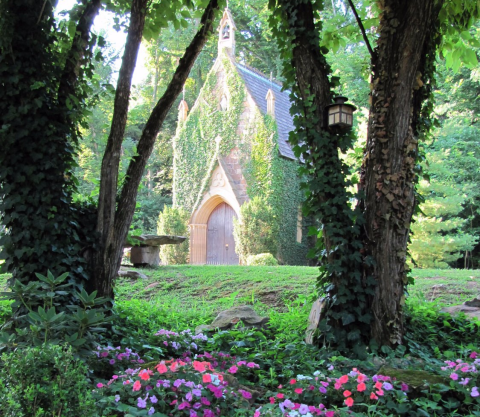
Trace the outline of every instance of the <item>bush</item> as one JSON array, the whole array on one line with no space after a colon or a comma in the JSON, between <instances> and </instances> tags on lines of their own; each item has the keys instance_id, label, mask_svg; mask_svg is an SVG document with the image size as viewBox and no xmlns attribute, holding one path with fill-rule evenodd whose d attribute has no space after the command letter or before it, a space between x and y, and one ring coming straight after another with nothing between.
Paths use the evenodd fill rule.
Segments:
<instances>
[{"instance_id":1,"label":"bush","mask_svg":"<svg viewBox=\"0 0 480 417\"><path fill-rule=\"evenodd\" d=\"M254 197L252 200L243 204L240 210L241 216L241 220L234 219L234 235L236 246L236 251L239 255L242 262L247 262L247 256L268 253L273 254L277 254L278 248L279 228L278 221L272 209L267 203L265 199L260 197Z\"/></svg>"},{"instance_id":2,"label":"bush","mask_svg":"<svg viewBox=\"0 0 480 417\"><path fill-rule=\"evenodd\" d=\"M184 209L179 207L173 207L165 206L164 210L159 215L157 227L157 233L160 235L164 235L189 236L188 223L191 215ZM163 264L171 265L176 264L187 264L189 259L189 243L188 239L180 245L164 245L160 246L160 258Z\"/></svg>"},{"instance_id":3,"label":"bush","mask_svg":"<svg viewBox=\"0 0 480 417\"><path fill-rule=\"evenodd\" d=\"M268 253L260 253L262 254L248 256L246 261L247 265L252 266L278 266L278 262L272 254Z\"/></svg>"},{"instance_id":4,"label":"bush","mask_svg":"<svg viewBox=\"0 0 480 417\"><path fill-rule=\"evenodd\" d=\"M52 416L84 417L96 415L94 403L91 393L91 387L86 377L87 369L83 362L75 358L71 350L57 345L46 345L41 347L19 349L11 353L2 355L0 362L0 415L7 417L37 416L48 417Z\"/></svg>"}]
</instances>

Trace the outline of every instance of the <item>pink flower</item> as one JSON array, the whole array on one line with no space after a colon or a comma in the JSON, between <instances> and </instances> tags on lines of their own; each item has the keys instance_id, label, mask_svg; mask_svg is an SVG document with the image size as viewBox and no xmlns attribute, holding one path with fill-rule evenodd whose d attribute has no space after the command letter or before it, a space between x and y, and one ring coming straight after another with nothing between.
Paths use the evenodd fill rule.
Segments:
<instances>
[{"instance_id":1,"label":"pink flower","mask_svg":"<svg viewBox=\"0 0 480 417\"><path fill-rule=\"evenodd\" d=\"M342 384L346 383L347 381L348 383L348 376L346 375L342 375L339 379L338 381Z\"/></svg>"},{"instance_id":2,"label":"pink flower","mask_svg":"<svg viewBox=\"0 0 480 417\"><path fill-rule=\"evenodd\" d=\"M357 391L362 392L366 390L366 384L363 382L362 382L357 385Z\"/></svg>"},{"instance_id":3,"label":"pink flower","mask_svg":"<svg viewBox=\"0 0 480 417\"><path fill-rule=\"evenodd\" d=\"M352 394L349 390L345 390L343 393L344 396L347 397L351 396Z\"/></svg>"},{"instance_id":4,"label":"pink flower","mask_svg":"<svg viewBox=\"0 0 480 417\"><path fill-rule=\"evenodd\" d=\"M99 383L95 386L97 386L97 388L102 388L104 385L101 383Z\"/></svg>"},{"instance_id":5,"label":"pink flower","mask_svg":"<svg viewBox=\"0 0 480 417\"><path fill-rule=\"evenodd\" d=\"M478 355L477 352L473 351L475 352L472 352L469 356L469 358L474 359L476 359L477 355Z\"/></svg>"},{"instance_id":6,"label":"pink flower","mask_svg":"<svg viewBox=\"0 0 480 417\"><path fill-rule=\"evenodd\" d=\"M477 387L476 386L472 388L470 396L471 395L473 397L478 397L480 394Z\"/></svg>"},{"instance_id":7,"label":"pink flower","mask_svg":"<svg viewBox=\"0 0 480 417\"><path fill-rule=\"evenodd\" d=\"M302 388L297 388L293 391L297 394L302 394L303 390Z\"/></svg>"},{"instance_id":8,"label":"pink flower","mask_svg":"<svg viewBox=\"0 0 480 417\"><path fill-rule=\"evenodd\" d=\"M456 373L452 373L450 376L451 379L454 380L458 380L458 375Z\"/></svg>"},{"instance_id":9,"label":"pink flower","mask_svg":"<svg viewBox=\"0 0 480 417\"><path fill-rule=\"evenodd\" d=\"M372 399L378 399L378 396L374 393L372 392L370 395L370 399L374 400Z\"/></svg>"},{"instance_id":10,"label":"pink flower","mask_svg":"<svg viewBox=\"0 0 480 417\"><path fill-rule=\"evenodd\" d=\"M327 411L325 414L326 417L333 417L335 416L335 412L333 411Z\"/></svg>"},{"instance_id":11,"label":"pink flower","mask_svg":"<svg viewBox=\"0 0 480 417\"><path fill-rule=\"evenodd\" d=\"M353 398L352 397L348 397L345 401L345 404L349 407L353 406L354 402Z\"/></svg>"},{"instance_id":12,"label":"pink flower","mask_svg":"<svg viewBox=\"0 0 480 417\"><path fill-rule=\"evenodd\" d=\"M250 399L252 398L252 394L250 392L243 390L239 390L240 394L241 392L242 397L246 399Z\"/></svg>"},{"instance_id":13,"label":"pink flower","mask_svg":"<svg viewBox=\"0 0 480 417\"><path fill-rule=\"evenodd\" d=\"M280 393L279 392L276 396L277 398L282 399L284 398L284 394Z\"/></svg>"},{"instance_id":14,"label":"pink flower","mask_svg":"<svg viewBox=\"0 0 480 417\"><path fill-rule=\"evenodd\" d=\"M133 386L132 390L135 391L139 391L141 388L141 383L138 379L133 385Z\"/></svg>"},{"instance_id":15,"label":"pink flower","mask_svg":"<svg viewBox=\"0 0 480 417\"><path fill-rule=\"evenodd\" d=\"M256 410L254 414L254 417L259 417L260 415L260 411Z\"/></svg>"},{"instance_id":16,"label":"pink flower","mask_svg":"<svg viewBox=\"0 0 480 417\"><path fill-rule=\"evenodd\" d=\"M296 379L291 379L289 383L292 385L296 383L297 382Z\"/></svg>"},{"instance_id":17,"label":"pink flower","mask_svg":"<svg viewBox=\"0 0 480 417\"><path fill-rule=\"evenodd\" d=\"M401 386L401 390L405 392L406 391L408 391L408 385L402 382Z\"/></svg>"},{"instance_id":18,"label":"pink flower","mask_svg":"<svg viewBox=\"0 0 480 417\"><path fill-rule=\"evenodd\" d=\"M270 404L274 404L275 402L275 398L273 397L271 397L269 398Z\"/></svg>"},{"instance_id":19,"label":"pink flower","mask_svg":"<svg viewBox=\"0 0 480 417\"><path fill-rule=\"evenodd\" d=\"M238 370L237 366L234 365L232 366L228 369L228 373L229 372L233 374L235 374Z\"/></svg>"}]
</instances>

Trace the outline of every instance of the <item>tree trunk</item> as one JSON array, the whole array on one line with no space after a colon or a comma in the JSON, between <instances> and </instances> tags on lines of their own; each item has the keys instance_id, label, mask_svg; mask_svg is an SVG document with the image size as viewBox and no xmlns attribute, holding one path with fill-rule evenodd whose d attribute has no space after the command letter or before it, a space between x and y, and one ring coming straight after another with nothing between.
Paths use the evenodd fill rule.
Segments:
<instances>
[{"instance_id":1,"label":"tree trunk","mask_svg":"<svg viewBox=\"0 0 480 417\"><path fill-rule=\"evenodd\" d=\"M115 199L113 193L113 187L117 185L110 178L111 184L110 194L100 198L108 198L108 204L103 203L102 214L103 212L102 223L97 226L103 237L102 242L103 244L98 253L96 260L94 280L94 287L98 292L98 296L105 296L113 298L113 291L112 284L120 266L123 248L134 213L138 187L141 181L146 164L152 152L157 135L171 107L180 93L195 61L213 30L213 24L215 13L218 8L218 0L211 0L204 12L198 32L186 50L172 79L166 91L154 108L145 126L137 147L137 154L130 162L116 212L115 208ZM106 169L105 175L113 175L117 176L118 170L113 174ZM107 152L112 152L107 146ZM102 167L102 182L104 176Z\"/></svg>"},{"instance_id":2,"label":"tree trunk","mask_svg":"<svg viewBox=\"0 0 480 417\"><path fill-rule=\"evenodd\" d=\"M102 162L97 222L96 229L99 235L98 247L94 255L94 267L93 271L94 281L91 288L98 290L98 296L112 296L111 287L103 278L105 269L111 264L113 255L112 248L115 244L115 232L114 227L117 192L118 175L123 138L127 121L131 83L144 28L148 0L133 0L131 9L130 22L126 43L118 80L114 103L114 109L111 128Z\"/></svg>"},{"instance_id":3,"label":"tree trunk","mask_svg":"<svg viewBox=\"0 0 480 417\"><path fill-rule=\"evenodd\" d=\"M370 114L366 150L362 172L361 184L366 196L362 203L366 220L366 250L374 257L373 275L376 280L376 287L372 308L373 312L372 337L381 345L401 344L404 332L402 307L405 301L405 290L407 282L406 255L410 224L415 204L416 160L418 149L418 121L424 100L422 76L427 62L435 55L436 23L441 2L434 0L384 0L382 4L383 10L381 17L375 58L372 63L373 71Z\"/></svg>"}]
</instances>

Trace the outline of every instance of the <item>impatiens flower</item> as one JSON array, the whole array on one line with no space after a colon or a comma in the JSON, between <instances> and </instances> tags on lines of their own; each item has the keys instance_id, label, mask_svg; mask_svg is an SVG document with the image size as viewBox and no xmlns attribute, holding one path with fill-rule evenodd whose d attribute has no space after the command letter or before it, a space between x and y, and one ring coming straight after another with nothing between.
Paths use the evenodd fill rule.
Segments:
<instances>
[{"instance_id":1,"label":"impatiens flower","mask_svg":"<svg viewBox=\"0 0 480 417\"><path fill-rule=\"evenodd\" d=\"M326 417L333 417L335 416L335 412L333 411L327 411L325 414Z\"/></svg>"},{"instance_id":2,"label":"impatiens flower","mask_svg":"<svg viewBox=\"0 0 480 417\"><path fill-rule=\"evenodd\" d=\"M370 395L370 399L374 400L373 399L377 400L378 398L378 396L374 393L372 392Z\"/></svg>"},{"instance_id":3,"label":"impatiens flower","mask_svg":"<svg viewBox=\"0 0 480 417\"><path fill-rule=\"evenodd\" d=\"M137 400L137 407L140 408L146 408L146 400L142 399L144 398L139 397Z\"/></svg>"},{"instance_id":4,"label":"impatiens flower","mask_svg":"<svg viewBox=\"0 0 480 417\"><path fill-rule=\"evenodd\" d=\"M284 394L280 393L279 392L276 396L277 398L282 399L284 398Z\"/></svg>"},{"instance_id":5,"label":"impatiens flower","mask_svg":"<svg viewBox=\"0 0 480 417\"><path fill-rule=\"evenodd\" d=\"M366 390L366 384L363 382L362 382L357 385L357 391L362 392Z\"/></svg>"},{"instance_id":6,"label":"impatiens flower","mask_svg":"<svg viewBox=\"0 0 480 417\"><path fill-rule=\"evenodd\" d=\"M234 365L232 366L228 369L228 373L229 372L233 374L235 374L238 370L238 368Z\"/></svg>"},{"instance_id":7,"label":"impatiens flower","mask_svg":"<svg viewBox=\"0 0 480 417\"><path fill-rule=\"evenodd\" d=\"M319 388L319 392L320 392L324 394L328 391L327 390L324 386L320 386Z\"/></svg>"},{"instance_id":8,"label":"impatiens flower","mask_svg":"<svg viewBox=\"0 0 480 417\"><path fill-rule=\"evenodd\" d=\"M121 401L120 400L120 395L115 395L115 402Z\"/></svg>"},{"instance_id":9,"label":"impatiens flower","mask_svg":"<svg viewBox=\"0 0 480 417\"><path fill-rule=\"evenodd\" d=\"M150 379L151 370L142 370L139 374L139 376L141 379L146 381Z\"/></svg>"},{"instance_id":10,"label":"impatiens flower","mask_svg":"<svg viewBox=\"0 0 480 417\"><path fill-rule=\"evenodd\" d=\"M344 396L347 397L351 396L352 394L349 390L345 390L343 393Z\"/></svg>"},{"instance_id":11,"label":"impatiens flower","mask_svg":"<svg viewBox=\"0 0 480 417\"><path fill-rule=\"evenodd\" d=\"M252 362L250 362L245 365L249 368L253 368L257 367L257 368L260 366Z\"/></svg>"},{"instance_id":12,"label":"impatiens flower","mask_svg":"<svg viewBox=\"0 0 480 417\"><path fill-rule=\"evenodd\" d=\"M454 380L458 380L458 374L454 373L453 372L450 376L451 379Z\"/></svg>"},{"instance_id":13,"label":"impatiens flower","mask_svg":"<svg viewBox=\"0 0 480 417\"><path fill-rule=\"evenodd\" d=\"M198 396L196 397L201 397L201 389L193 389L192 391L193 395Z\"/></svg>"},{"instance_id":14,"label":"impatiens flower","mask_svg":"<svg viewBox=\"0 0 480 417\"><path fill-rule=\"evenodd\" d=\"M211 376L210 374L204 374L202 377L203 384L204 383L210 383L212 381Z\"/></svg>"},{"instance_id":15,"label":"impatiens flower","mask_svg":"<svg viewBox=\"0 0 480 417\"><path fill-rule=\"evenodd\" d=\"M393 389L392 383L391 385L389 382L385 382L383 385L383 389L388 391Z\"/></svg>"},{"instance_id":16,"label":"impatiens flower","mask_svg":"<svg viewBox=\"0 0 480 417\"><path fill-rule=\"evenodd\" d=\"M97 388L102 388L104 385L101 383L99 383L95 386L97 386Z\"/></svg>"},{"instance_id":17,"label":"impatiens flower","mask_svg":"<svg viewBox=\"0 0 480 417\"><path fill-rule=\"evenodd\" d=\"M401 386L401 390L405 392L408 391L408 385L402 382Z\"/></svg>"},{"instance_id":18,"label":"impatiens flower","mask_svg":"<svg viewBox=\"0 0 480 417\"><path fill-rule=\"evenodd\" d=\"M297 394L302 394L303 390L302 388L297 388L293 391Z\"/></svg>"},{"instance_id":19,"label":"impatiens flower","mask_svg":"<svg viewBox=\"0 0 480 417\"><path fill-rule=\"evenodd\" d=\"M243 390L239 390L240 394L241 392L242 397L246 399L250 399L252 398L252 394L250 392Z\"/></svg>"},{"instance_id":20,"label":"impatiens flower","mask_svg":"<svg viewBox=\"0 0 480 417\"><path fill-rule=\"evenodd\" d=\"M260 411L256 410L254 414L254 417L260 417Z\"/></svg>"},{"instance_id":21,"label":"impatiens flower","mask_svg":"<svg viewBox=\"0 0 480 417\"><path fill-rule=\"evenodd\" d=\"M480 394L478 390L478 386L477 388L476 386L472 388L470 395L473 397L478 397Z\"/></svg>"},{"instance_id":22,"label":"impatiens flower","mask_svg":"<svg viewBox=\"0 0 480 417\"><path fill-rule=\"evenodd\" d=\"M470 380L469 378L462 378L460 382L459 383L459 384L464 385L464 386L468 384Z\"/></svg>"},{"instance_id":23,"label":"impatiens flower","mask_svg":"<svg viewBox=\"0 0 480 417\"><path fill-rule=\"evenodd\" d=\"M155 413L155 410L152 406L148 411L148 415L151 415Z\"/></svg>"},{"instance_id":24,"label":"impatiens flower","mask_svg":"<svg viewBox=\"0 0 480 417\"><path fill-rule=\"evenodd\" d=\"M345 401L345 404L349 407L353 406L354 402L353 398L352 397L348 397Z\"/></svg>"},{"instance_id":25,"label":"impatiens flower","mask_svg":"<svg viewBox=\"0 0 480 417\"><path fill-rule=\"evenodd\" d=\"M342 375L339 379L338 381L342 384L344 384L348 382L348 376L346 375Z\"/></svg>"},{"instance_id":26,"label":"impatiens flower","mask_svg":"<svg viewBox=\"0 0 480 417\"><path fill-rule=\"evenodd\" d=\"M378 396L382 396L384 395L384 391L381 389L380 389L376 391L376 393Z\"/></svg>"},{"instance_id":27,"label":"impatiens flower","mask_svg":"<svg viewBox=\"0 0 480 417\"><path fill-rule=\"evenodd\" d=\"M202 404L207 406L210 405L210 401L205 397L203 397L202 396L201 401Z\"/></svg>"},{"instance_id":28,"label":"impatiens flower","mask_svg":"<svg viewBox=\"0 0 480 417\"><path fill-rule=\"evenodd\" d=\"M478 355L477 352L473 351L475 352L472 352L469 356L469 358L474 359L476 359L477 355Z\"/></svg>"},{"instance_id":29,"label":"impatiens flower","mask_svg":"<svg viewBox=\"0 0 480 417\"><path fill-rule=\"evenodd\" d=\"M178 366L177 362L173 362L171 366L170 364L170 369L172 372L176 372L177 366Z\"/></svg>"},{"instance_id":30,"label":"impatiens flower","mask_svg":"<svg viewBox=\"0 0 480 417\"><path fill-rule=\"evenodd\" d=\"M291 379L289 383L292 384L290 385L296 384L297 380L296 382L296 379Z\"/></svg>"},{"instance_id":31,"label":"impatiens flower","mask_svg":"<svg viewBox=\"0 0 480 417\"><path fill-rule=\"evenodd\" d=\"M168 370L167 366L163 363L161 363L157 365L156 370L161 374L166 373Z\"/></svg>"},{"instance_id":32,"label":"impatiens flower","mask_svg":"<svg viewBox=\"0 0 480 417\"><path fill-rule=\"evenodd\" d=\"M359 374L357 378L357 382L361 383L367 380L367 377L363 374Z\"/></svg>"},{"instance_id":33,"label":"impatiens flower","mask_svg":"<svg viewBox=\"0 0 480 417\"><path fill-rule=\"evenodd\" d=\"M183 402L182 403L178 405L178 409L181 410L186 408L190 408L191 407L189 402L185 401Z\"/></svg>"},{"instance_id":34,"label":"impatiens flower","mask_svg":"<svg viewBox=\"0 0 480 417\"><path fill-rule=\"evenodd\" d=\"M133 391L139 391L141 388L141 383L138 379L133 385Z\"/></svg>"},{"instance_id":35,"label":"impatiens flower","mask_svg":"<svg viewBox=\"0 0 480 417\"><path fill-rule=\"evenodd\" d=\"M151 403L155 404L156 402L157 404L158 400L155 395L152 395L150 398Z\"/></svg>"},{"instance_id":36,"label":"impatiens flower","mask_svg":"<svg viewBox=\"0 0 480 417\"><path fill-rule=\"evenodd\" d=\"M112 358L109 362L109 364L113 365L114 363L115 365L115 360L113 359Z\"/></svg>"},{"instance_id":37,"label":"impatiens flower","mask_svg":"<svg viewBox=\"0 0 480 417\"><path fill-rule=\"evenodd\" d=\"M307 405L305 404L300 404L302 405L298 408L298 412L302 415L304 415L308 413L309 411L309 409Z\"/></svg>"},{"instance_id":38,"label":"impatiens flower","mask_svg":"<svg viewBox=\"0 0 480 417\"><path fill-rule=\"evenodd\" d=\"M191 409L190 412L190 417L198 417L198 414L196 413L197 412Z\"/></svg>"},{"instance_id":39,"label":"impatiens flower","mask_svg":"<svg viewBox=\"0 0 480 417\"><path fill-rule=\"evenodd\" d=\"M383 384L384 383L378 382L376 382L374 386L375 388L380 389L382 388Z\"/></svg>"},{"instance_id":40,"label":"impatiens flower","mask_svg":"<svg viewBox=\"0 0 480 417\"><path fill-rule=\"evenodd\" d=\"M274 404L275 402L275 398L273 397L271 397L269 398L270 404Z\"/></svg>"}]
</instances>

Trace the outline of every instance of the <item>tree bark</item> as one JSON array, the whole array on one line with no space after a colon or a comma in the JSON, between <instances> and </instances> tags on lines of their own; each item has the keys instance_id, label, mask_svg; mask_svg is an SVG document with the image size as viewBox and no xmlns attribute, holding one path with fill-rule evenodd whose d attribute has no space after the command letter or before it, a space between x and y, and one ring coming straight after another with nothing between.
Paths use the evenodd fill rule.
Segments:
<instances>
[{"instance_id":1,"label":"tree bark","mask_svg":"<svg viewBox=\"0 0 480 417\"><path fill-rule=\"evenodd\" d=\"M131 10L130 23L124 53L120 70L114 102L114 109L111 128L102 162L97 221L96 229L99 235L98 247L94 255L94 277L93 288L98 291L99 296L112 296L111 286L107 285L103 280L105 268L111 264L113 254L111 249L114 244L115 235L114 226L116 205L118 174L121 154L121 150L127 119L132 78L143 33L147 9L148 0L133 0Z\"/></svg>"},{"instance_id":2,"label":"tree bark","mask_svg":"<svg viewBox=\"0 0 480 417\"><path fill-rule=\"evenodd\" d=\"M436 24L441 2L434 0L383 0L376 54L372 65L373 71L370 114L366 149L362 172L361 185L365 192L365 198L362 203L366 220L365 228L367 236L365 243L367 252L374 257L373 275L376 280L376 287L372 308L373 313L372 336L380 345L390 345L401 344L404 332L402 307L405 301L405 290L407 282L406 259L407 245L411 220L415 204L416 158L418 150L417 123L424 98L418 92L422 86L422 78L427 54L435 54L435 49L431 49L432 33L436 33Z\"/></svg>"},{"instance_id":3,"label":"tree bark","mask_svg":"<svg viewBox=\"0 0 480 417\"><path fill-rule=\"evenodd\" d=\"M70 95L75 95L75 90L79 77L81 65L85 63L85 57L88 49L88 45L90 38L90 30L95 18L97 15L101 6L101 0L91 0L85 7L77 25L75 34L70 51L69 51L59 87L58 94L58 99L60 106L65 106L67 100Z\"/></svg>"},{"instance_id":4,"label":"tree bark","mask_svg":"<svg viewBox=\"0 0 480 417\"><path fill-rule=\"evenodd\" d=\"M171 107L179 95L195 61L213 30L213 25L215 13L218 8L218 0L211 0L208 5L202 17L199 30L190 44L187 48L167 89L154 108L145 126L137 147L137 154L130 162L116 212L113 191L114 184L116 189L116 179L118 168L115 172L115 183L110 178L110 195L99 196L109 202L102 207L102 218L97 227L103 237L102 246L97 257L94 280L94 284L99 296L105 296L113 298L112 284L120 266L124 243L133 217L138 189L147 162L152 152L157 135ZM113 176L114 174L110 172L106 164L105 175ZM107 144L107 152L112 153ZM104 173L102 165L102 182Z\"/></svg>"}]
</instances>

